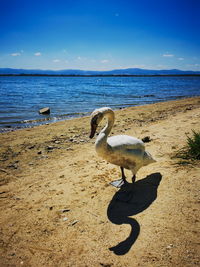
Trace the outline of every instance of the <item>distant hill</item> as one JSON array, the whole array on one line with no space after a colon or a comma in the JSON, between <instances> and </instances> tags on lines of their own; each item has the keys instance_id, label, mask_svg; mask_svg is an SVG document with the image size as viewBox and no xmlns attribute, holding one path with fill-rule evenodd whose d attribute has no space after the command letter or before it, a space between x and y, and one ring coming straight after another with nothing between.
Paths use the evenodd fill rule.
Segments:
<instances>
[{"instance_id":1,"label":"distant hill","mask_svg":"<svg viewBox=\"0 0 200 267\"><path fill-rule=\"evenodd\" d=\"M200 75L200 71L185 71L176 69L164 70L154 70L135 68L122 69L118 69L107 71L100 71L80 70L73 69L59 70L51 70L31 69L20 69L4 68L0 68L0 75L24 75L22 74L29 75Z\"/></svg>"}]
</instances>

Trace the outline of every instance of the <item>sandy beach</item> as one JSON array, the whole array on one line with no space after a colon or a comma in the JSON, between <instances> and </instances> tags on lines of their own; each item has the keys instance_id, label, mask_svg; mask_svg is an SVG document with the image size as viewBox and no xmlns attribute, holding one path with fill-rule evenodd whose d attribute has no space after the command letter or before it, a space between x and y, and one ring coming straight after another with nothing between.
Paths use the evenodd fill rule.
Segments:
<instances>
[{"instance_id":1,"label":"sandy beach","mask_svg":"<svg viewBox=\"0 0 200 267\"><path fill-rule=\"evenodd\" d=\"M0 134L0 179L1 184L0 193L0 267L22 266L97 267L132 267L139 266L143 267L172 266L185 267L198 266L200 253L199 230L200 221L199 214L199 189L200 163L184 164L179 163L180 159L175 157L177 151L186 144L187 136L192 134L192 130L200 131L200 97L127 108L115 111L116 119L111 135L124 134L134 136L141 139L149 135L151 141L145 144L146 148L158 161L139 170L135 184L131 184L131 171L126 171L129 183L125 188L118 189L110 185L110 182L119 178L121 174L118 167L110 164L98 157L94 148L95 139L89 140L90 126L90 117L85 117Z\"/></svg>"}]
</instances>

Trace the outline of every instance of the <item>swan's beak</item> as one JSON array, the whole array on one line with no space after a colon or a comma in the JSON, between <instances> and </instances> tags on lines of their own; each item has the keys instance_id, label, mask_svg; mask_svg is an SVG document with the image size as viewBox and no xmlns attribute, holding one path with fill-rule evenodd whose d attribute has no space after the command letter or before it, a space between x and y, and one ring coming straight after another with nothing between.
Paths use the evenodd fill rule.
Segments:
<instances>
[{"instance_id":1,"label":"swan's beak","mask_svg":"<svg viewBox=\"0 0 200 267\"><path fill-rule=\"evenodd\" d=\"M97 125L93 123L92 125L91 123L91 132L89 138L93 138L95 134L97 126Z\"/></svg>"}]
</instances>

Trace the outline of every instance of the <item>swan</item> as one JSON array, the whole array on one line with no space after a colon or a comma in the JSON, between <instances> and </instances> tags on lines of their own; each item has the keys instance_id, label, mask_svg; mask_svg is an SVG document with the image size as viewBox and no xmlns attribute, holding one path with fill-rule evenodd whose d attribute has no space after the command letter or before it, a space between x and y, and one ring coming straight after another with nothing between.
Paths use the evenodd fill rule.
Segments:
<instances>
[{"instance_id":1,"label":"swan","mask_svg":"<svg viewBox=\"0 0 200 267\"><path fill-rule=\"evenodd\" d=\"M94 137L97 127L105 116L107 119L107 123L105 127L101 130L97 138L95 143L95 147L97 154L108 162L115 165L120 166L121 170L122 177L120 180L114 181L111 184L116 187L120 187L124 184L127 183L125 174L124 173L124 169L132 170L131 171L133 175L132 180L134 184L136 177L136 173L140 168L156 161L149 152L145 151L145 147L143 142L137 138L126 135L119 135L108 137L114 124L115 116L114 112L111 108L107 107L103 107L93 111L91 115L91 129L90 138Z\"/></svg>"}]
</instances>

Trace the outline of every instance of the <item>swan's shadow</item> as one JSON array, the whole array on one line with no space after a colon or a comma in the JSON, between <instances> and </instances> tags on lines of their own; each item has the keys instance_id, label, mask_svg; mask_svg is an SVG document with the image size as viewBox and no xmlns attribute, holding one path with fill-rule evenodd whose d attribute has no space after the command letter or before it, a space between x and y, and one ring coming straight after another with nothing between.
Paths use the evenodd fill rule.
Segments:
<instances>
[{"instance_id":1,"label":"swan's shadow","mask_svg":"<svg viewBox=\"0 0 200 267\"><path fill-rule=\"evenodd\" d=\"M147 209L156 198L157 196L157 189L163 176L159 173L154 173L141 180L139 180L133 184L129 183L122 186L119 191L115 193L108 207L107 212L108 219L113 223L118 225L123 224L131 224L131 232L128 238L115 246L109 249L118 255L123 255L127 253L136 240L139 234L140 230L140 226L138 222L134 219L129 217L137 214Z\"/></svg>"}]
</instances>

